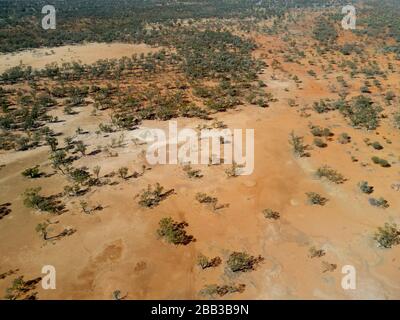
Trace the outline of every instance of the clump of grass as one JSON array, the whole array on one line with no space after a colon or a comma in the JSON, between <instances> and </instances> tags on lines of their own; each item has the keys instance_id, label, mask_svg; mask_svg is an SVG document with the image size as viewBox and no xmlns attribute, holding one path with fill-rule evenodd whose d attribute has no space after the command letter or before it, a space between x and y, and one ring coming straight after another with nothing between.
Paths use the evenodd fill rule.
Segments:
<instances>
[{"instance_id":1,"label":"clump of grass","mask_svg":"<svg viewBox=\"0 0 400 320\"><path fill-rule=\"evenodd\" d=\"M337 183L335 184L340 184L346 181L346 180L343 175L339 173L335 170L326 165L319 168L316 173L317 177L322 178L324 177L325 178L332 182Z\"/></svg>"},{"instance_id":2,"label":"clump of grass","mask_svg":"<svg viewBox=\"0 0 400 320\"><path fill-rule=\"evenodd\" d=\"M164 191L164 187L162 187L159 183L155 183L157 184L153 187L149 184L147 190L143 190L141 194L137 195L138 197L139 195L139 202L138 202L140 206L145 207L152 208L158 205L164 199L170 194L174 192L174 190L172 189L166 192L162 192Z\"/></svg>"},{"instance_id":3,"label":"clump of grass","mask_svg":"<svg viewBox=\"0 0 400 320\"><path fill-rule=\"evenodd\" d=\"M389 205L388 201L381 197L377 199L373 198L371 198L369 199L369 203L373 206L380 208L384 208L384 209L389 207Z\"/></svg>"},{"instance_id":4,"label":"clump of grass","mask_svg":"<svg viewBox=\"0 0 400 320\"><path fill-rule=\"evenodd\" d=\"M392 246L400 244L400 228L399 230L397 226L398 225L394 224L385 223L384 227L379 227L377 232L375 233L374 238L378 245L378 247L385 248L391 248Z\"/></svg>"},{"instance_id":5,"label":"clump of grass","mask_svg":"<svg viewBox=\"0 0 400 320\"><path fill-rule=\"evenodd\" d=\"M200 254L197 259L197 263L202 269L206 269L212 267L216 267L220 265L222 261L220 257L218 257L218 256L211 259L202 254Z\"/></svg>"},{"instance_id":6,"label":"clump of grass","mask_svg":"<svg viewBox=\"0 0 400 320\"><path fill-rule=\"evenodd\" d=\"M202 178L203 176L200 170L196 170L192 168L190 164L183 166L184 173L185 171L187 175L190 178Z\"/></svg>"},{"instance_id":7,"label":"clump of grass","mask_svg":"<svg viewBox=\"0 0 400 320\"><path fill-rule=\"evenodd\" d=\"M369 194L373 193L374 189L374 187L373 186L369 186L369 185L367 181L362 181L358 183L358 186L361 192L368 194Z\"/></svg>"},{"instance_id":8,"label":"clump of grass","mask_svg":"<svg viewBox=\"0 0 400 320\"><path fill-rule=\"evenodd\" d=\"M296 156L303 157L308 157L309 155L309 153L307 151L308 146L304 144L304 138L299 136L296 136L293 130L289 136L289 142L291 146L292 144L293 151Z\"/></svg>"},{"instance_id":9,"label":"clump of grass","mask_svg":"<svg viewBox=\"0 0 400 320\"><path fill-rule=\"evenodd\" d=\"M375 156L370 159L374 162L372 163L378 164L382 167L386 168L391 167L390 163L386 160L378 157L376 156Z\"/></svg>"},{"instance_id":10,"label":"clump of grass","mask_svg":"<svg viewBox=\"0 0 400 320\"><path fill-rule=\"evenodd\" d=\"M185 222L175 222L172 218L168 217L169 218L164 218L159 221L159 229L157 230L157 234L168 242L177 245L186 245L193 241L194 241L194 237L187 234L185 228L189 225Z\"/></svg>"},{"instance_id":11,"label":"clump of grass","mask_svg":"<svg viewBox=\"0 0 400 320\"><path fill-rule=\"evenodd\" d=\"M264 209L263 212L264 217L268 219L277 220L280 218L280 213L276 211L274 211L271 209Z\"/></svg>"},{"instance_id":12,"label":"clump of grass","mask_svg":"<svg viewBox=\"0 0 400 320\"><path fill-rule=\"evenodd\" d=\"M313 192L307 192L306 194L308 198L308 203L312 205L319 205L324 206L328 200L328 199L324 197L317 193Z\"/></svg>"},{"instance_id":13,"label":"clump of grass","mask_svg":"<svg viewBox=\"0 0 400 320\"><path fill-rule=\"evenodd\" d=\"M249 271L254 270L255 266L256 265L264 260L264 258L260 256L256 257L250 255L244 252L234 252L232 253L231 253L227 262L227 264L230 270L234 272L245 272Z\"/></svg>"},{"instance_id":14,"label":"clump of grass","mask_svg":"<svg viewBox=\"0 0 400 320\"><path fill-rule=\"evenodd\" d=\"M214 296L216 295L221 296L225 296L226 294L233 293L240 293L244 292L246 286L245 284L231 285L222 285L222 286L215 284L211 284L213 285L206 285L200 292L201 295L210 296Z\"/></svg>"}]
</instances>

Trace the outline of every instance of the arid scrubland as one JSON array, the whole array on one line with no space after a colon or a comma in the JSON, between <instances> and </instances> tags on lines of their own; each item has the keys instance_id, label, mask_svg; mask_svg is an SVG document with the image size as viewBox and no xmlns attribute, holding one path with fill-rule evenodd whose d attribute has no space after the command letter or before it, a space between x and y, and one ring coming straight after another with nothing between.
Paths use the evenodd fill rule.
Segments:
<instances>
[{"instance_id":1,"label":"arid scrubland","mask_svg":"<svg viewBox=\"0 0 400 320\"><path fill-rule=\"evenodd\" d=\"M400 299L400 277L400 96L400 30L397 4L390 2L368 2L359 8L357 29L342 30L340 0L331 7L270 8L241 4L227 8L206 2L204 11L194 4L188 16L169 16L168 5L151 13L144 7L140 14L146 23L117 19L115 11L107 22L101 25L102 11L81 25L67 15L53 33L32 39L17 31L14 37L20 41L5 39L5 30L20 27L18 20L1 21L0 131L0 291L8 299L161 299ZM180 128L203 129L254 129L254 173L242 177L239 164L197 164L187 163L150 165L146 159L147 144L138 133L151 129L168 129L168 120L177 120ZM43 290L39 284L43 265L53 265L57 271L57 290ZM352 265L357 272L356 289L344 290L342 267ZM62 31L73 27L77 34ZM129 25L130 34L121 33ZM39 32L31 25L31 33Z\"/></svg>"}]
</instances>

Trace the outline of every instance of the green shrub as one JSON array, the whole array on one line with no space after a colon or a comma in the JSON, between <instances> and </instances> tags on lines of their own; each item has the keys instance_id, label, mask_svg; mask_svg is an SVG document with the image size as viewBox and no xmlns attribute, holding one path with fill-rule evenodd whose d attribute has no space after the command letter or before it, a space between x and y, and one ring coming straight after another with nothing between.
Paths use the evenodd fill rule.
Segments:
<instances>
[{"instance_id":1,"label":"green shrub","mask_svg":"<svg viewBox=\"0 0 400 320\"><path fill-rule=\"evenodd\" d=\"M260 256L256 257L250 255L244 252L233 252L229 257L227 264L231 271L236 272L245 272L249 271L254 270L255 265L256 265L264 260L264 258Z\"/></svg>"},{"instance_id":2,"label":"green shrub","mask_svg":"<svg viewBox=\"0 0 400 320\"><path fill-rule=\"evenodd\" d=\"M379 227L377 232L376 232L374 236L374 240L376 240L378 244L378 247L387 248L391 248L392 246L400 244L400 229L398 229L396 224L393 224L385 223L384 227Z\"/></svg>"},{"instance_id":3,"label":"green shrub","mask_svg":"<svg viewBox=\"0 0 400 320\"><path fill-rule=\"evenodd\" d=\"M194 240L193 236L187 234L184 229L189 225L185 222L175 222L172 218L168 217L169 218L164 218L160 220L159 225L159 229L157 230L157 234L168 242L177 245L186 245Z\"/></svg>"}]
</instances>

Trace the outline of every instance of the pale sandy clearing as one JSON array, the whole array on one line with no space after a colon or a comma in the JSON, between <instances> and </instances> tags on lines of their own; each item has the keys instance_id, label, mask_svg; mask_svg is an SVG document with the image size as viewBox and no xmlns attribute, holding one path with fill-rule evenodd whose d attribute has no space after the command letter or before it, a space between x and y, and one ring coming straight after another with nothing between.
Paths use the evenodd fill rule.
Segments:
<instances>
[{"instance_id":1,"label":"pale sandy clearing","mask_svg":"<svg viewBox=\"0 0 400 320\"><path fill-rule=\"evenodd\" d=\"M34 68L41 69L47 64L56 62L60 64L64 62L79 61L83 63L92 63L101 59L107 59L120 58L124 56L130 57L133 54L137 54L155 52L159 50L159 48L153 48L145 44L137 44L115 43L110 44L104 43L87 43L89 44L77 45L72 45L50 48L44 48L28 50L17 53L4 54L0 54L0 72L4 72L5 70L18 65L21 63L32 66Z\"/></svg>"}]
</instances>

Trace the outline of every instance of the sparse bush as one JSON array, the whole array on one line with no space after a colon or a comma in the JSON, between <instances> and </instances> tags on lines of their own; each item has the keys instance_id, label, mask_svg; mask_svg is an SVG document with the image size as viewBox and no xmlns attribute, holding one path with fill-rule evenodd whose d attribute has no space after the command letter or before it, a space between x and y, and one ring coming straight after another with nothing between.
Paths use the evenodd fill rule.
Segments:
<instances>
[{"instance_id":1,"label":"sparse bush","mask_svg":"<svg viewBox=\"0 0 400 320\"><path fill-rule=\"evenodd\" d=\"M210 296L218 295L219 296L225 296L226 294L233 293L240 293L244 292L246 286L245 284L233 285L224 285L220 286L220 285L213 284L211 285L206 285L200 292L201 295Z\"/></svg>"},{"instance_id":2,"label":"sparse bush","mask_svg":"<svg viewBox=\"0 0 400 320\"><path fill-rule=\"evenodd\" d=\"M42 174L39 169L39 165L36 165L36 166L29 168L25 169L22 173L23 176L30 178L39 178Z\"/></svg>"},{"instance_id":3,"label":"sparse bush","mask_svg":"<svg viewBox=\"0 0 400 320\"><path fill-rule=\"evenodd\" d=\"M351 142L351 137L346 133L341 133L338 137L338 142L341 144L346 144Z\"/></svg>"},{"instance_id":4,"label":"sparse bush","mask_svg":"<svg viewBox=\"0 0 400 320\"><path fill-rule=\"evenodd\" d=\"M183 166L183 169L186 173L189 178L199 178L203 177L200 170L196 170L192 168L190 164Z\"/></svg>"},{"instance_id":5,"label":"sparse bush","mask_svg":"<svg viewBox=\"0 0 400 320\"><path fill-rule=\"evenodd\" d=\"M340 184L346 181L346 180L343 175L342 175L335 170L326 165L324 166L319 168L316 173L317 177L322 178L324 177L330 181L336 183L336 184Z\"/></svg>"},{"instance_id":6,"label":"sparse bush","mask_svg":"<svg viewBox=\"0 0 400 320\"><path fill-rule=\"evenodd\" d=\"M311 133L316 137L328 137L333 136L333 134L330 130L329 128L323 128L319 126L312 126L311 129Z\"/></svg>"},{"instance_id":7,"label":"sparse bush","mask_svg":"<svg viewBox=\"0 0 400 320\"><path fill-rule=\"evenodd\" d=\"M309 153L306 152L307 148L307 147L303 142L304 138L299 136L296 136L293 131L292 131L289 137L289 143L292 145L294 154L297 156L301 157L305 157L309 156Z\"/></svg>"},{"instance_id":8,"label":"sparse bush","mask_svg":"<svg viewBox=\"0 0 400 320\"><path fill-rule=\"evenodd\" d=\"M197 193L196 196L196 200L201 203L214 204L216 204L218 200L217 198L206 195L208 194L202 193Z\"/></svg>"},{"instance_id":9,"label":"sparse bush","mask_svg":"<svg viewBox=\"0 0 400 320\"><path fill-rule=\"evenodd\" d=\"M328 200L328 199L324 197L317 193L313 192L307 192L306 194L308 198L308 203L312 205L321 205L321 206L325 205Z\"/></svg>"},{"instance_id":10,"label":"sparse bush","mask_svg":"<svg viewBox=\"0 0 400 320\"><path fill-rule=\"evenodd\" d=\"M184 228L189 225L185 222L175 222L172 218L168 217L169 218L164 218L160 220L159 225L159 229L157 230L157 234L165 239L169 243L177 245L181 244L186 245L194 240L193 236L187 234Z\"/></svg>"},{"instance_id":11,"label":"sparse bush","mask_svg":"<svg viewBox=\"0 0 400 320\"><path fill-rule=\"evenodd\" d=\"M374 162L372 163L378 164L382 167L386 168L391 167L390 163L386 160L378 157L376 156L375 156L370 159Z\"/></svg>"},{"instance_id":12,"label":"sparse bush","mask_svg":"<svg viewBox=\"0 0 400 320\"><path fill-rule=\"evenodd\" d=\"M362 192L367 194L371 194L374 190L374 187L373 186L369 186L367 181L362 181L358 183L358 186L361 191Z\"/></svg>"},{"instance_id":13,"label":"sparse bush","mask_svg":"<svg viewBox=\"0 0 400 320\"><path fill-rule=\"evenodd\" d=\"M391 248L392 246L400 244L400 228L399 230L397 226L398 225L394 224L385 223L384 227L379 227L377 232L376 232L374 236L374 240L376 240L378 244L378 247L387 248Z\"/></svg>"},{"instance_id":14,"label":"sparse bush","mask_svg":"<svg viewBox=\"0 0 400 320\"><path fill-rule=\"evenodd\" d=\"M268 219L271 219L276 220L280 218L280 213L276 211L274 211L271 209L264 209L263 212L264 217Z\"/></svg>"},{"instance_id":15,"label":"sparse bush","mask_svg":"<svg viewBox=\"0 0 400 320\"><path fill-rule=\"evenodd\" d=\"M121 178L125 180L127 178L128 172L128 168L126 167L121 167L118 169L118 173L120 177Z\"/></svg>"},{"instance_id":16,"label":"sparse bush","mask_svg":"<svg viewBox=\"0 0 400 320\"><path fill-rule=\"evenodd\" d=\"M375 141L376 142L372 142L371 145L375 150L382 150L383 148L383 147L379 142Z\"/></svg>"},{"instance_id":17,"label":"sparse bush","mask_svg":"<svg viewBox=\"0 0 400 320\"><path fill-rule=\"evenodd\" d=\"M98 178L99 180L99 176L101 169L101 167L97 165L97 167L96 165L93 169L93 173L95 174L97 180Z\"/></svg>"},{"instance_id":18,"label":"sparse bush","mask_svg":"<svg viewBox=\"0 0 400 320\"><path fill-rule=\"evenodd\" d=\"M147 190L143 190L143 191L139 196L139 202L138 202L140 206L145 207L151 208L156 206L164 199L175 190L172 189L166 192L163 192L164 188L158 183L154 186L154 188L150 185L149 184Z\"/></svg>"},{"instance_id":19,"label":"sparse bush","mask_svg":"<svg viewBox=\"0 0 400 320\"><path fill-rule=\"evenodd\" d=\"M388 208L389 206L389 205L388 201L381 197L377 199L373 198L371 198L369 199L369 203L373 206L381 208Z\"/></svg>"},{"instance_id":20,"label":"sparse bush","mask_svg":"<svg viewBox=\"0 0 400 320\"><path fill-rule=\"evenodd\" d=\"M264 258L260 256L256 257L250 255L244 252L234 252L232 253L231 253L227 262L227 264L230 270L234 272L245 272L249 271L254 270L255 265L256 265L264 260Z\"/></svg>"},{"instance_id":21,"label":"sparse bush","mask_svg":"<svg viewBox=\"0 0 400 320\"><path fill-rule=\"evenodd\" d=\"M327 143L325 143L322 139L318 138L315 138L313 142L314 144L315 145L320 148L325 148L327 147Z\"/></svg>"},{"instance_id":22,"label":"sparse bush","mask_svg":"<svg viewBox=\"0 0 400 320\"><path fill-rule=\"evenodd\" d=\"M32 292L36 287L36 286L41 280L41 278L37 278L32 280L26 281L24 281L23 276L21 276L13 280L12 285L12 286L6 289L6 293L5 298L7 300L35 300L37 299L36 294L37 296L37 292Z\"/></svg>"},{"instance_id":23,"label":"sparse bush","mask_svg":"<svg viewBox=\"0 0 400 320\"><path fill-rule=\"evenodd\" d=\"M68 171L68 172L70 179L71 179L76 183L82 186L90 179L90 173L84 168L73 168Z\"/></svg>"},{"instance_id":24,"label":"sparse bush","mask_svg":"<svg viewBox=\"0 0 400 320\"><path fill-rule=\"evenodd\" d=\"M227 174L228 178L232 177L236 177L239 176L239 171L242 167L243 169L243 165L239 165L235 162L233 162L231 167L225 170L226 176Z\"/></svg>"},{"instance_id":25,"label":"sparse bush","mask_svg":"<svg viewBox=\"0 0 400 320\"><path fill-rule=\"evenodd\" d=\"M203 269L209 268L212 267L216 267L220 265L222 261L220 257L215 257L211 259L210 259L205 256L201 254L200 254L197 259L197 264Z\"/></svg>"},{"instance_id":26,"label":"sparse bush","mask_svg":"<svg viewBox=\"0 0 400 320\"><path fill-rule=\"evenodd\" d=\"M397 129L400 129L400 111L399 111L395 113L393 117L394 124Z\"/></svg>"},{"instance_id":27,"label":"sparse bush","mask_svg":"<svg viewBox=\"0 0 400 320\"><path fill-rule=\"evenodd\" d=\"M319 258L325 255L326 253L325 251L321 249L316 249L313 245L309 250L309 257L312 258Z\"/></svg>"}]
</instances>

